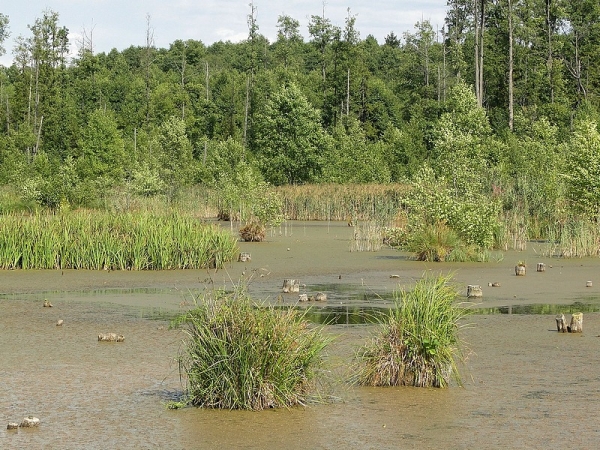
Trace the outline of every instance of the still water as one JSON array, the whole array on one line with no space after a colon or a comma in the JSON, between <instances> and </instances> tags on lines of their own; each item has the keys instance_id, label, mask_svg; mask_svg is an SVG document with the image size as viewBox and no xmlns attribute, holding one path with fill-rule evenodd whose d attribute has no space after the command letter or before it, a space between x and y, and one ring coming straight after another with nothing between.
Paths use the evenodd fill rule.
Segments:
<instances>
[{"instance_id":1,"label":"still water","mask_svg":"<svg viewBox=\"0 0 600 450\"><path fill-rule=\"evenodd\" d=\"M431 449L542 448L566 446L595 449L600 439L600 321L598 288L585 289L585 281L600 273L598 260L564 261L550 274L531 273L521 279L514 277L511 260L523 259L515 254L498 263L432 266L436 269L456 271L458 283L484 285L484 298L461 328L468 358L462 369L464 385L441 389L392 388L380 389L351 387L343 382L356 348L368 340L376 329L363 318L390 307L394 290L432 268L389 251L357 254L348 253L346 228L311 224L296 228L294 236L278 236L261 246L240 245L253 253L252 265L233 264L225 273L179 272L148 273L40 272L2 272L0 280L0 449L218 449L229 448L252 449L385 449L410 448ZM330 323L324 330L335 338L326 355L327 401L304 408L258 412L200 410L195 408L168 410L165 405L182 391L175 359L183 338L179 331L168 329L168 318L191 307L195 295L205 287L207 276L217 285L254 270L259 276L249 287L273 304L296 304L297 296L280 296L281 280L288 277L301 278L307 291L327 291L328 303L314 306L314 321ZM554 314L584 311L584 334L557 334ZM30 415L41 419L38 429L6 430L6 424ZM97 334L112 332L126 336L123 343L97 342ZM486 288L488 280L501 282L500 288ZM53 308L42 307L45 298L52 302Z\"/></svg>"}]
</instances>

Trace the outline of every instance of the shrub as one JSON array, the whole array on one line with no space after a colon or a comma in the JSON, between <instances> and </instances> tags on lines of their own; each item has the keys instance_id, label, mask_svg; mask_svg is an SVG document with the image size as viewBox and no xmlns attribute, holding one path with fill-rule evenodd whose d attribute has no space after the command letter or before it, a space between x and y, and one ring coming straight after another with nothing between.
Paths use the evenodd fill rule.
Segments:
<instances>
[{"instance_id":1,"label":"shrub","mask_svg":"<svg viewBox=\"0 0 600 450\"><path fill-rule=\"evenodd\" d=\"M458 333L460 320L467 313L466 309L455 303L457 292L451 284L451 275L427 276L417 282L413 291L402 291L396 296L395 305L385 320L378 335L374 336L372 341L359 350L356 379L359 384L374 386L393 386L404 385L422 387L444 387L448 385L452 376L460 385L460 380L456 360L463 358Z\"/></svg>"},{"instance_id":2,"label":"shrub","mask_svg":"<svg viewBox=\"0 0 600 450\"><path fill-rule=\"evenodd\" d=\"M258 410L273 407L287 407L305 404L309 398L321 360L320 354L327 344L319 328L309 327L304 314L290 307L283 309L257 305L249 298L245 289L238 288L232 293L214 291L204 296L198 303L198 307L179 318L174 325L183 325L186 336L184 346L179 356L179 368L181 376L187 380L187 395L188 403L195 406L211 408Z\"/></svg>"}]
</instances>

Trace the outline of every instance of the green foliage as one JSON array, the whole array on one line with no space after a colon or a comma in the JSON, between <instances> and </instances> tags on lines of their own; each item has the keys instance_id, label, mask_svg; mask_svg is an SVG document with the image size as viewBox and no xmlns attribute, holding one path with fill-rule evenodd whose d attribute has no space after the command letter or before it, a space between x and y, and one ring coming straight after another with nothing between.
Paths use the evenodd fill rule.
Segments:
<instances>
[{"instance_id":1,"label":"green foliage","mask_svg":"<svg viewBox=\"0 0 600 450\"><path fill-rule=\"evenodd\" d=\"M127 213L115 215L109 212L87 211L76 211L57 214L39 214L27 216L11 214L0 216L0 269L47 269L64 268L102 270L146 270L222 268L226 262L232 261L237 253L236 239L224 230L203 224L193 217L176 214L162 215L147 213Z\"/></svg>"},{"instance_id":2,"label":"green foliage","mask_svg":"<svg viewBox=\"0 0 600 450\"><path fill-rule=\"evenodd\" d=\"M568 146L569 157L567 159L566 170L564 175L566 179L569 198L578 210L589 217L598 217L600 213L600 133L596 122L584 120L578 124Z\"/></svg>"},{"instance_id":3,"label":"green foliage","mask_svg":"<svg viewBox=\"0 0 600 450\"><path fill-rule=\"evenodd\" d=\"M443 178L436 178L431 168L424 167L416 176L412 184L413 188L408 195L407 202L409 209L409 228L411 233L422 230L422 226L444 224L456 233L468 245L474 245L482 249L488 249L492 247L496 230L499 225L500 202L494 198L474 193L468 193L460 197L454 196L454 189L448 186Z\"/></svg>"},{"instance_id":4,"label":"green foliage","mask_svg":"<svg viewBox=\"0 0 600 450\"><path fill-rule=\"evenodd\" d=\"M322 161L321 154L327 142L325 134L320 124L318 111L311 106L299 89L293 82L273 94L264 107L255 117L255 135L253 146L256 152L259 166L266 180L273 185L305 183L317 180L322 168Z\"/></svg>"},{"instance_id":5,"label":"green foliage","mask_svg":"<svg viewBox=\"0 0 600 450\"><path fill-rule=\"evenodd\" d=\"M321 329L309 326L304 314L290 307L284 309L255 304L242 287L237 287L233 293L214 291L196 299L197 307L179 318L174 324L183 326L186 337L184 346L179 357L180 374L187 382L188 389L187 396L188 402L196 407L257 410L305 405L312 395L323 351L328 341L321 335Z\"/></svg>"},{"instance_id":6,"label":"green foliage","mask_svg":"<svg viewBox=\"0 0 600 450\"><path fill-rule=\"evenodd\" d=\"M460 376L456 362L462 358L462 346L459 335L460 322L467 313L464 305L457 304L456 300L458 296L456 289L452 284L452 275L426 275L418 281L412 291L403 290L396 294L395 307L385 319L378 334L357 353L358 364L356 380L359 384L374 386L393 386L404 385L420 387L447 387L452 377L460 385Z\"/></svg>"},{"instance_id":7,"label":"green foliage","mask_svg":"<svg viewBox=\"0 0 600 450\"><path fill-rule=\"evenodd\" d=\"M100 177L106 177L117 182L122 180L124 176L124 171L123 167L125 162L124 143L113 115L103 110L96 110L89 115L86 126L82 129L82 136L78 143L78 150L76 154L77 171L80 179L94 179Z\"/></svg>"},{"instance_id":8,"label":"green foliage","mask_svg":"<svg viewBox=\"0 0 600 450\"><path fill-rule=\"evenodd\" d=\"M384 157L382 144L368 142L357 120L349 118L334 129L333 138L333 144L330 151L326 156L328 163L324 168L320 179L325 182L344 184L351 183L385 183L390 181L391 176Z\"/></svg>"}]
</instances>

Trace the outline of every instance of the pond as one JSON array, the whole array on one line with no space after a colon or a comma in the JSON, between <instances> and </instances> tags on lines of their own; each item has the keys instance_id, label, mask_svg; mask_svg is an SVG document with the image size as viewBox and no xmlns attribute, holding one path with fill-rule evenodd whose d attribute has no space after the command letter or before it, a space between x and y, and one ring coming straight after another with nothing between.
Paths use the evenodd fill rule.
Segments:
<instances>
[{"instance_id":1,"label":"pond","mask_svg":"<svg viewBox=\"0 0 600 450\"><path fill-rule=\"evenodd\" d=\"M5 424L33 414L41 420L40 428L12 431L0 426L0 448L59 448L63 449L146 448L206 449L215 448L354 448L358 449L405 448L538 448L569 445L592 449L600 437L596 414L600 407L600 295L600 260L544 260L533 243L525 253L507 253L495 262L458 264L424 264L393 250L353 253L348 250L352 229L341 223L297 223L275 231L265 243L240 243L241 250L252 253L251 262L233 263L224 271L107 272L69 271L0 271L0 416ZM171 411L164 404L178 396L182 389L175 360L183 336L168 327L168 318L193 306L193 299L205 289L244 283L253 295L275 305L297 304L298 294L283 294L280 289L285 278L299 279L304 293L325 292L329 299L324 303L311 303L314 321L328 324L324 330L335 338L326 355L328 397L305 408L253 412L200 410L195 408ZM461 328L469 356L462 369L464 385L445 389L392 388L380 389L351 387L343 382L356 348L368 340L375 331L368 318L391 307L394 291L409 286L427 271L453 272L459 289L466 293L466 284L481 284L484 293ZM578 335L556 333L555 314L584 311L584 334ZM97 334L112 332L125 335L124 343L98 343ZM526 259L529 271L525 277L514 277L515 261ZM546 262L548 269L542 273L535 272L535 262ZM41 306L46 298L54 305L51 309Z\"/></svg>"}]
</instances>

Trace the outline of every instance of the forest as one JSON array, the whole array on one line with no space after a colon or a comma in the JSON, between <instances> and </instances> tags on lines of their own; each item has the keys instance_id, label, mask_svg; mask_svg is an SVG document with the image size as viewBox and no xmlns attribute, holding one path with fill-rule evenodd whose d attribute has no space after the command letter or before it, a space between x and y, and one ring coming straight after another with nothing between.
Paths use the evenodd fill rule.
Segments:
<instances>
[{"instance_id":1,"label":"forest","mask_svg":"<svg viewBox=\"0 0 600 450\"><path fill-rule=\"evenodd\" d=\"M362 37L357 17L349 9L344 24L333 24L324 10L310 17L306 40L296 18L279 16L277 40L270 42L260 31L253 4L248 7L248 38L238 43L175 40L168 48L156 48L149 18L145 46L131 46L122 51L95 54L92 36L84 36L74 57L69 56L68 30L61 25L59 12L45 11L29 25L30 35L17 37L12 66L0 68L0 212L37 208L94 208L105 204L106 198L124 191L136 196L174 199L191 186L203 186L221 192L238 192L255 187L277 193L286 188L313 185L353 185L358 191L363 186L401 184L412 188L401 204L415 218L407 221L424 233L425 226L454 230L460 239L479 248L506 247L520 239L550 238L558 242L571 235L570 248L560 252L582 257L581 246L573 244L573 236L594 241L589 253L598 254L597 216L600 211L600 4L595 0L448 0L445 25L436 30L427 19L416 23L412 32L389 33L381 43L370 35ZM0 13L0 53L6 52L10 18ZM394 236L406 242L403 230Z\"/></svg>"}]
</instances>

